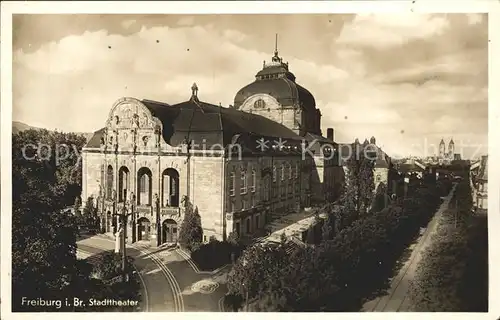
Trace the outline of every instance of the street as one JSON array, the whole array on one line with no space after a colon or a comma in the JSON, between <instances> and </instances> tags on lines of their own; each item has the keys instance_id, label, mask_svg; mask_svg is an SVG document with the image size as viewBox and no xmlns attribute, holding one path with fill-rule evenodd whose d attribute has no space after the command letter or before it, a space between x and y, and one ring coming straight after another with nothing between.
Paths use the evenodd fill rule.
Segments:
<instances>
[{"instance_id":1,"label":"street","mask_svg":"<svg viewBox=\"0 0 500 320\"><path fill-rule=\"evenodd\" d=\"M138 242L132 245L127 245L127 255L134 258L134 266L140 277L143 288L143 298L141 309L146 312L172 312L195 311L209 311L214 312L223 311L221 300L226 292L224 270L212 273L199 271L197 267L184 252L178 250L163 248L151 248L146 244ZM92 255L108 250L114 250L114 240L106 235L97 235L77 241L77 257L92 259Z\"/></svg>"}]
</instances>

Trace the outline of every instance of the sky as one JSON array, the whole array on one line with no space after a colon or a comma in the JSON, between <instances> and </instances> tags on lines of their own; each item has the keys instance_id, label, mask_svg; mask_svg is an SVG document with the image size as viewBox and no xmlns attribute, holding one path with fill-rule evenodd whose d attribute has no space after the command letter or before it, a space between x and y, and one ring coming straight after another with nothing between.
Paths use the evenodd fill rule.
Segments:
<instances>
[{"instance_id":1,"label":"sky","mask_svg":"<svg viewBox=\"0 0 500 320\"><path fill-rule=\"evenodd\" d=\"M44 15L13 15L13 119L33 126L66 131L89 132L102 128L114 102L124 96L155 100L173 104L189 100L193 81L198 84L200 100L225 106L232 104L237 91L254 80L264 61L269 61L273 54L277 33L279 54L289 65L299 84L311 91L322 114L322 128L324 136L328 127L334 127L336 142L350 142L374 136L381 147L392 157L412 155L425 156L436 154L437 146L442 138L447 142L453 137L456 152L469 159L487 153L488 115L488 20L487 14L392 14L325 15Z\"/></svg>"}]
</instances>

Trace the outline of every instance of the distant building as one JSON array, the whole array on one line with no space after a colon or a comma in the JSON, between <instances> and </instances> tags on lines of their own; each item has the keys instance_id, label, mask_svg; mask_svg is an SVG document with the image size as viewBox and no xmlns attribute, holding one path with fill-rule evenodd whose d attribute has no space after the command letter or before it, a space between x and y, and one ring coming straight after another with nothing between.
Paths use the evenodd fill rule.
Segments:
<instances>
[{"instance_id":1,"label":"distant building","mask_svg":"<svg viewBox=\"0 0 500 320\"><path fill-rule=\"evenodd\" d=\"M451 139L448 145L448 150L446 150L446 145L443 139L440 141L439 148L439 153L437 159L436 159L438 164L444 165L449 164L454 160L456 159L455 149L455 145L453 139Z\"/></svg>"},{"instance_id":2,"label":"distant building","mask_svg":"<svg viewBox=\"0 0 500 320\"><path fill-rule=\"evenodd\" d=\"M477 175L473 176L472 180L473 184L473 198L474 206L477 212L482 213L487 212L488 206L488 155L482 157Z\"/></svg>"},{"instance_id":3,"label":"distant building","mask_svg":"<svg viewBox=\"0 0 500 320\"><path fill-rule=\"evenodd\" d=\"M375 184L374 193L382 183L387 189L389 193L393 188L393 181L395 178L393 177L394 165L391 158L376 144L376 139L372 136L369 142L366 138L362 145L357 138L353 144L339 144L339 148L341 163L345 173L347 173L347 160L352 156L358 155L358 159L362 156L365 151L368 156L373 156L375 160L374 167L374 186Z\"/></svg>"}]
</instances>

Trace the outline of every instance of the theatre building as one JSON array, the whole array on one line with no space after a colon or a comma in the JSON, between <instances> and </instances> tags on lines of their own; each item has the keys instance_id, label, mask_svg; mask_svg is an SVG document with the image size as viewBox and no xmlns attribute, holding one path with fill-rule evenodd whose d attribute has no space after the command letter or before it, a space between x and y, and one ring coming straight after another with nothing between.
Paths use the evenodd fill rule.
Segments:
<instances>
[{"instance_id":1,"label":"theatre building","mask_svg":"<svg viewBox=\"0 0 500 320\"><path fill-rule=\"evenodd\" d=\"M274 217L302 210L307 207L335 199L344 178L342 167L338 165L338 159L329 155L337 148L333 138L333 129L329 129L327 138L321 135L319 110L311 93L296 83L293 75L276 51L271 62L264 65L262 70L257 73L255 81L241 89L235 96L234 106L224 107L199 100L196 83L191 88L191 96L187 101L176 104L122 97L113 104L104 127L96 132L82 151L83 169L82 199L93 198L99 208L101 223L106 232L116 232L118 225L116 213L128 213L127 242L150 241L153 246L177 241L184 214L185 200L189 201L197 210L201 218L204 242L212 236L221 240L233 231L244 237L256 236Z\"/></svg>"}]
</instances>

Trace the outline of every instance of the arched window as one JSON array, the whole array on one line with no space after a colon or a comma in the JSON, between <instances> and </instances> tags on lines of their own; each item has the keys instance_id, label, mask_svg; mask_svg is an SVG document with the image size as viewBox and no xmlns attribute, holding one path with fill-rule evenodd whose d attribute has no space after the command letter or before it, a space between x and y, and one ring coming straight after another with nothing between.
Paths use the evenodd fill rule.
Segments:
<instances>
[{"instance_id":1,"label":"arched window","mask_svg":"<svg viewBox=\"0 0 500 320\"><path fill-rule=\"evenodd\" d=\"M281 166L281 181L284 181L285 177L285 166L283 163Z\"/></svg>"},{"instance_id":2,"label":"arched window","mask_svg":"<svg viewBox=\"0 0 500 320\"><path fill-rule=\"evenodd\" d=\"M106 195L108 199L112 199L113 189L114 176L113 169L113 168L110 164L107 169L106 180Z\"/></svg>"},{"instance_id":3,"label":"arched window","mask_svg":"<svg viewBox=\"0 0 500 320\"><path fill-rule=\"evenodd\" d=\"M152 174L150 169L144 167L138 170L138 190L137 205L152 205Z\"/></svg>"},{"instance_id":4,"label":"arched window","mask_svg":"<svg viewBox=\"0 0 500 320\"><path fill-rule=\"evenodd\" d=\"M292 178L292 168L291 164L288 164L288 172L289 180L293 179Z\"/></svg>"},{"instance_id":5,"label":"arched window","mask_svg":"<svg viewBox=\"0 0 500 320\"><path fill-rule=\"evenodd\" d=\"M272 176L273 182L276 182L277 178L277 171L276 166L273 166L272 172Z\"/></svg>"},{"instance_id":6,"label":"arched window","mask_svg":"<svg viewBox=\"0 0 500 320\"><path fill-rule=\"evenodd\" d=\"M179 207L179 174L176 169L171 168L167 168L169 169L164 170L162 176L162 199L161 199L163 207L169 206L174 207Z\"/></svg>"},{"instance_id":7,"label":"arched window","mask_svg":"<svg viewBox=\"0 0 500 320\"><path fill-rule=\"evenodd\" d=\"M123 202L127 200L127 196L129 191L129 178L130 174L128 168L123 166L119 170L119 182L118 180L119 185L118 196L118 200L119 202Z\"/></svg>"},{"instance_id":8,"label":"arched window","mask_svg":"<svg viewBox=\"0 0 500 320\"><path fill-rule=\"evenodd\" d=\"M380 182L381 180L381 176L382 175L378 174L376 176L376 182Z\"/></svg>"}]
</instances>

